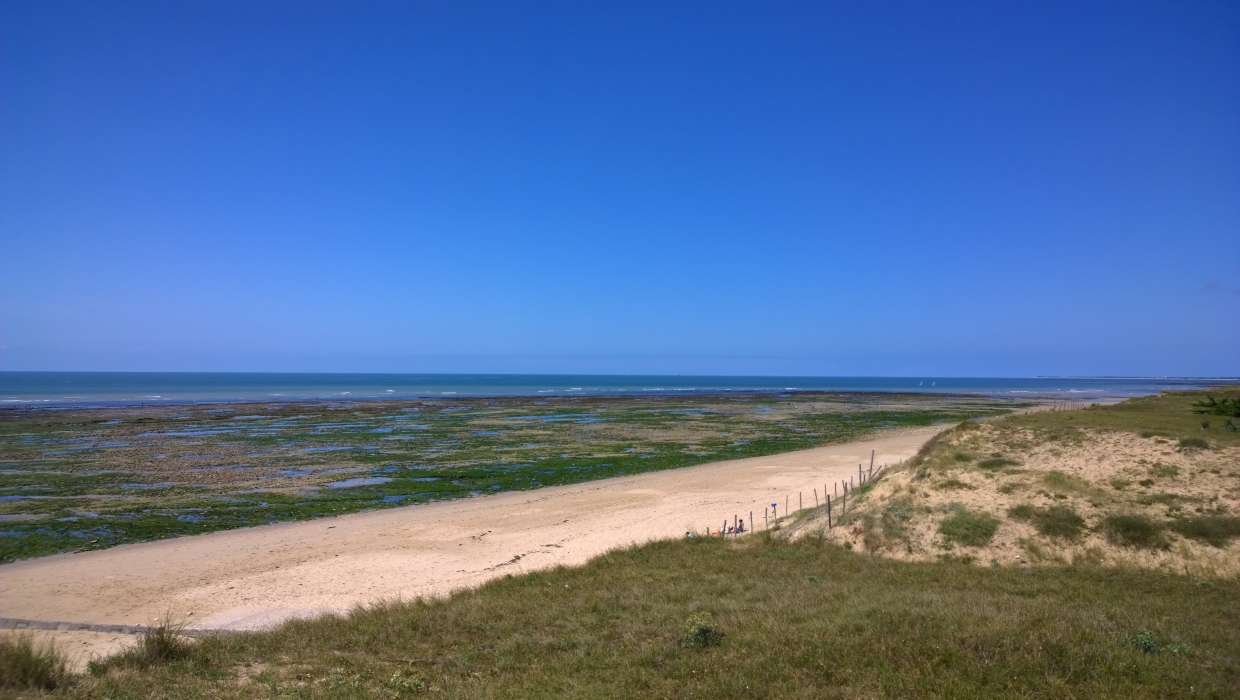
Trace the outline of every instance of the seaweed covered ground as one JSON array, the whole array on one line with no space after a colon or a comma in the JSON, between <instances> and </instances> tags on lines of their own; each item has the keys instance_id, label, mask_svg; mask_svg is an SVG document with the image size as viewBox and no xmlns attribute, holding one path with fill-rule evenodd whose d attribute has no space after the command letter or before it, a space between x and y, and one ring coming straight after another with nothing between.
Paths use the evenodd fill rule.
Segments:
<instances>
[{"instance_id":1,"label":"seaweed covered ground","mask_svg":"<svg viewBox=\"0 0 1240 700\"><path fill-rule=\"evenodd\" d=\"M793 394L444 399L412 401L267 403L62 409L6 409L0 412L0 563L54 553L102 548L126 543L511 490L535 488L722 460L765 455L851 440L883 430L953 422L1006 412L1024 404L985 397L799 393Z\"/></svg>"}]
</instances>

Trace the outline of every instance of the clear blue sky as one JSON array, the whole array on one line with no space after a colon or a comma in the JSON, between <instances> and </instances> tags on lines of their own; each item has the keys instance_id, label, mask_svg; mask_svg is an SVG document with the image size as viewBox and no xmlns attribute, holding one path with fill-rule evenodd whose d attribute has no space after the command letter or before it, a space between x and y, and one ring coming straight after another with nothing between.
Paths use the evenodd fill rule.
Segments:
<instances>
[{"instance_id":1,"label":"clear blue sky","mask_svg":"<svg viewBox=\"0 0 1240 700\"><path fill-rule=\"evenodd\" d=\"M4 2L0 25L0 370L470 371L731 374L1021 376L1048 374L1240 375L1240 7L1237 3L515 2Z\"/></svg>"}]
</instances>

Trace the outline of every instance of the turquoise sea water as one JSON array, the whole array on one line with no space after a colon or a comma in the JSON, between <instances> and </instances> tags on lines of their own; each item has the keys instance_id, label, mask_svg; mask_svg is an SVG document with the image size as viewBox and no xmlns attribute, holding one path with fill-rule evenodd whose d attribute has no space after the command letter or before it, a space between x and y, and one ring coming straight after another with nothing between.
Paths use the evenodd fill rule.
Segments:
<instances>
[{"instance_id":1,"label":"turquoise sea water","mask_svg":"<svg viewBox=\"0 0 1240 700\"><path fill-rule=\"evenodd\" d=\"M0 405L90 405L157 404L265 401L400 399L457 396L597 395L815 391L961 393L1017 397L1045 397L1086 400L1146 395L1170 389L1186 389L1240 385L1240 380L1191 378L955 378L933 377L798 377L437 374L166 373L86 372L0 372Z\"/></svg>"}]
</instances>

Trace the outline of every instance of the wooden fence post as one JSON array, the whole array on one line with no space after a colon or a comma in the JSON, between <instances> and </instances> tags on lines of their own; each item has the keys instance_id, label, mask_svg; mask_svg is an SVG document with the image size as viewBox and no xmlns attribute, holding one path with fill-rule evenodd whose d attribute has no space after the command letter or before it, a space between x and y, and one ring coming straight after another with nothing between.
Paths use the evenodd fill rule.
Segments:
<instances>
[{"instance_id":1,"label":"wooden fence post","mask_svg":"<svg viewBox=\"0 0 1240 700\"><path fill-rule=\"evenodd\" d=\"M830 495L827 495L826 500L828 519L828 529L832 528L832 512L831 499Z\"/></svg>"},{"instance_id":2,"label":"wooden fence post","mask_svg":"<svg viewBox=\"0 0 1240 700\"><path fill-rule=\"evenodd\" d=\"M819 508L819 504L818 497L816 487L812 490L814 491L814 495L815 509Z\"/></svg>"},{"instance_id":3,"label":"wooden fence post","mask_svg":"<svg viewBox=\"0 0 1240 700\"><path fill-rule=\"evenodd\" d=\"M798 512L803 509L803 494L799 490L798 495Z\"/></svg>"}]
</instances>

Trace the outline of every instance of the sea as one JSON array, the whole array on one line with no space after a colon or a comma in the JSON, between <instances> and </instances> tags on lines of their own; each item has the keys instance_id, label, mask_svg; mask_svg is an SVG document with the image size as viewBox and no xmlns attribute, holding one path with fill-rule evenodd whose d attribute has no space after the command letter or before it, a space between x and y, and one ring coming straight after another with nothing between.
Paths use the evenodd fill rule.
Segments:
<instances>
[{"instance_id":1,"label":"sea","mask_svg":"<svg viewBox=\"0 0 1240 700\"><path fill-rule=\"evenodd\" d=\"M1185 390L1240 385L1240 378L1052 377L1008 378L926 377L791 377L763 376L456 374L109 372L26 372L0 371L0 406L89 406L291 401L417 399L448 397L666 395L739 393L856 392L967 394L1000 397L1087 401L1110 400L1154 394L1167 390Z\"/></svg>"}]
</instances>

